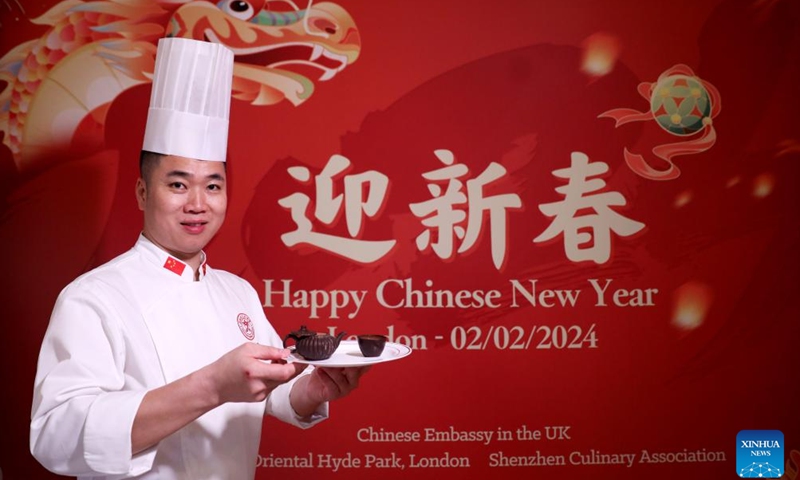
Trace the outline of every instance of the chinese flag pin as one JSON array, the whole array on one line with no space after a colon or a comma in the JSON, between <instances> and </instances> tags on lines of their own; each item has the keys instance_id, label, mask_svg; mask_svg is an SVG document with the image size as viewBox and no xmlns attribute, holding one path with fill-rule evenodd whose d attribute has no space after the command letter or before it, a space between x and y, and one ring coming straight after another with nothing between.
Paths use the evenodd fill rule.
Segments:
<instances>
[{"instance_id":1,"label":"chinese flag pin","mask_svg":"<svg viewBox=\"0 0 800 480\"><path fill-rule=\"evenodd\" d=\"M186 265L183 263L171 257L168 257L164 265L164 268L180 276L184 270Z\"/></svg>"}]
</instances>

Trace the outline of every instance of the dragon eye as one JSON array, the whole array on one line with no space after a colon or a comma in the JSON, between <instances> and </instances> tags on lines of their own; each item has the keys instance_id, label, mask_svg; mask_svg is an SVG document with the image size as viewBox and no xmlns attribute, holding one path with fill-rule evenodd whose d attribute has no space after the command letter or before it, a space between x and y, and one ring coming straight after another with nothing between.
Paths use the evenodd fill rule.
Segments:
<instances>
[{"instance_id":1,"label":"dragon eye","mask_svg":"<svg viewBox=\"0 0 800 480\"><path fill-rule=\"evenodd\" d=\"M225 13L238 19L246 21L253 17L255 11L251 3L244 0L222 0L217 5L218 8Z\"/></svg>"}]
</instances>

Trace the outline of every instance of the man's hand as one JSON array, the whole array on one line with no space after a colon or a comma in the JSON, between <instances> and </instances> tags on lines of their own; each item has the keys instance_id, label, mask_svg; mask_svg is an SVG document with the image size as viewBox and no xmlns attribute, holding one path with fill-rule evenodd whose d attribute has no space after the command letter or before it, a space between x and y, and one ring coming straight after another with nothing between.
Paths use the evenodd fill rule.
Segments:
<instances>
[{"instance_id":1,"label":"man's hand","mask_svg":"<svg viewBox=\"0 0 800 480\"><path fill-rule=\"evenodd\" d=\"M276 387L291 380L305 369L306 365L295 363L286 363L285 359L289 354L289 350L276 348L252 343L245 343L225 355L207 367L212 390L217 397L216 401L219 405L228 402L255 402L264 400Z\"/></svg>"},{"instance_id":2,"label":"man's hand","mask_svg":"<svg viewBox=\"0 0 800 480\"><path fill-rule=\"evenodd\" d=\"M322 403L338 399L347 395L358 386L362 375L369 371L369 366L359 367L329 368L317 367L311 374L301 378L295 383L290 394L290 402L296 413L304 418L311 415Z\"/></svg>"},{"instance_id":3,"label":"man's hand","mask_svg":"<svg viewBox=\"0 0 800 480\"><path fill-rule=\"evenodd\" d=\"M180 379L148 392L141 403L132 428L132 453L136 453L160 441L205 413L226 402L255 402L264 400L276 387L292 379L303 371L307 365L295 363L286 363L284 359L289 355L288 350L251 343L245 343L227 353L214 362Z\"/></svg>"}]
</instances>

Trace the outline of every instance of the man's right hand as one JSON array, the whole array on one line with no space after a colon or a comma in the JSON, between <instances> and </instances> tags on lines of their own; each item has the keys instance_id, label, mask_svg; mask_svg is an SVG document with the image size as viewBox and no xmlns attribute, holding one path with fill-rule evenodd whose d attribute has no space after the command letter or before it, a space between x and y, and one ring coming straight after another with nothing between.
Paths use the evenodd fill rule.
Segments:
<instances>
[{"instance_id":1,"label":"man's right hand","mask_svg":"<svg viewBox=\"0 0 800 480\"><path fill-rule=\"evenodd\" d=\"M251 343L245 343L227 353L214 362L182 378L148 392L141 403L132 428L132 453L136 453L155 444L207 412L226 402L256 402L264 400L275 388L297 376L307 367L303 364L286 363L285 359L289 354L288 350Z\"/></svg>"},{"instance_id":2,"label":"man's right hand","mask_svg":"<svg viewBox=\"0 0 800 480\"><path fill-rule=\"evenodd\" d=\"M211 382L211 391L217 396L216 403L221 404L228 402L255 402L264 400L272 390L280 385L289 381L301 373L307 365L296 363L286 363L285 359L290 354L289 350L252 343L245 343L236 348L202 370L208 369L207 373Z\"/></svg>"}]
</instances>

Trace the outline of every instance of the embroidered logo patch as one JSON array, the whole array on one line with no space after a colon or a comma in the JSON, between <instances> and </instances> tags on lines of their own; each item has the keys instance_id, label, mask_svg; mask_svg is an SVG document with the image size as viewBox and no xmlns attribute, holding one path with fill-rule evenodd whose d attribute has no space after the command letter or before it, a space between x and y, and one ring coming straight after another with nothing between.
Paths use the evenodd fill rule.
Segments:
<instances>
[{"instance_id":1,"label":"embroidered logo patch","mask_svg":"<svg viewBox=\"0 0 800 480\"><path fill-rule=\"evenodd\" d=\"M237 323L240 330L245 337L249 340L253 340L255 336L255 332L253 323L247 314L243 313L240 313L237 318Z\"/></svg>"}]
</instances>

